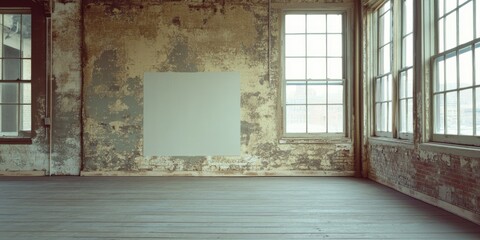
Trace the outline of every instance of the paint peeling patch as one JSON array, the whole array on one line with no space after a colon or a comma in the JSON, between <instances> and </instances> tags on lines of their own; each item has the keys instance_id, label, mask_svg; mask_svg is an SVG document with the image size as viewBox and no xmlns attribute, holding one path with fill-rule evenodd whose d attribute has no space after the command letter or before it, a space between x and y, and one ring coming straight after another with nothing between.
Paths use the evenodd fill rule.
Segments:
<instances>
[{"instance_id":1,"label":"paint peeling patch","mask_svg":"<svg viewBox=\"0 0 480 240\"><path fill-rule=\"evenodd\" d=\"M108 107L110 112L115 113L121 112L129 109L129 107L119 99L117 99L114 104L110 104Z\"/></svg>"}]
</instances>

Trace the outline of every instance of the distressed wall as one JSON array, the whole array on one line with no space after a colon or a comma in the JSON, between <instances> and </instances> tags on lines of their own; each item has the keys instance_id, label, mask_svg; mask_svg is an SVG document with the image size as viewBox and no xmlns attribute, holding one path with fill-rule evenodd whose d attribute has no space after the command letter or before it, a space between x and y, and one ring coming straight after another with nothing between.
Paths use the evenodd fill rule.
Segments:
<instances>
[{"instance_id":1,"label":"distressed wall","mask_svg":"<svg viewBox=\"0 0 480 240\"><path fill-rule=\"evenodd\" d=\"M477 150L468 150L468 147L452 147L452 145L430 143L423 133L429 126L426 112L429 112L428 106L430 101L424 94L429 92L429 82L428 71L417 75L415 91L414 128L414 135L412 140L402 140L373 137L373 122L374 116L372 111L366 111L363 121L364 127L363 163L368 177L373 180L393 188L406 194L453 212L480 224L480 155ZM370 92L373 88L368 77L373 75L372 60L370 55L371 51L369 28L372 23L366 11L363 20L363 42L362 46L363 50L364 104L364 109L369 109L373 100ZM420 80L418 76L423 76Z\"/></svg>"},{"instance_id":2,"label":"distressed wall","mask_svg":"<svg viewBox=\"0 0 480 240\"><path fill-rule=\"evenodd\" d=\"M420 149L418 145L388 144L375 141L369 145L368 153L369 161L369 178L405 192L412 191L411 194L428 201L428 197L450 204L460 209L448 208L457 213L469 215L474 214L470 217L480 223L480 158L475 158ZM461 209L470 212L471 213L462 213Z\"/></svg>"},{"instance_id":3,"label":"distressed wall","mask_svg":"<svg viewBox=\"0 0 480 240\"><path fill-rule=\"evenodd\" d=\"M268 53L269 45L268 28L269 14L267 1L255 0L166 1L140 0L105 1L87 0L83 2L85 37L84 42L85 49L84 87L84 138L83 175L106 174L163 175L352 175L354 168L351 140L320 143L287 141L280 143L282 127L280 56L280 10L273 10L271 16L272 70L269 76ZM236 157L218 156L178 157L143 157L143 74L148 71L165 72L210 72L233 71L241 73L241 155Z\"/></svg>"},{"instance_id":4,"label":"distressed wall","mask_svg":"<svg viewBox=\"0 0 480 240\"><path fill-rule=\"evenodd\" d=\"M38 103L37 113L38 118L34 119L40 126L36 131L32 144L26 145L0 144L0 172L22 172L37 171L41 174L49 172L54 175L78 175L80 171L80 136L81 76L81 59L80 55L81 37L80 33L81 5L80 1L70 0L58 0L55 5L56 9L52 15L53 37L53 94L52 139L51 170L49 166L50 144L48 130L43 124L43 119L46 115L47 105L44 91L38 98L33 100Z\"/></svg>"}]
</instances>

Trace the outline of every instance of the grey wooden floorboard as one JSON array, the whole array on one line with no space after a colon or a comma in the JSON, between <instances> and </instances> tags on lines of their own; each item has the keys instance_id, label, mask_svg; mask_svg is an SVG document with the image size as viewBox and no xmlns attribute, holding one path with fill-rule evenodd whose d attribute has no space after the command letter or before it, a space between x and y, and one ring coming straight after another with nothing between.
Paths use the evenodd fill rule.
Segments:
<instances>
[{"instance_id":1,"label":"grey wooden floorboard","mask_svg":"<svg viewBox=\"0 0 480 240\"><path fill-rule=\"evenodd\" d=\"M203 239L480 239L480 226L437 208L426 204L368 180L352 178L300 177L197 178L191 177L86 177L0 177L0 239Z\"/></svg>"}]
</instances>

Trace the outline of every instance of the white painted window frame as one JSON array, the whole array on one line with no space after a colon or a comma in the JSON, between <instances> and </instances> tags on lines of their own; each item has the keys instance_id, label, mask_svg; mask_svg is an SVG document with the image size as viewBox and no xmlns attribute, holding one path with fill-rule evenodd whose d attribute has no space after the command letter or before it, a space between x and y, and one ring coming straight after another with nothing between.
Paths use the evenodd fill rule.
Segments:
<instances>
[{"instance_id":1,"label":"white painted window frame","mask_svg":"<svg viewBox=\"0 0 480 240\"><path fill-rule=\"evenodd\" d=\"M434 54L431 55L431 63L430 65L432 70L429 95L430 99L430 123L431 129L429 129L431 142L476 146L480 146L480 133L476 131L478 127L477 122L480 115L476 114L476 98L480 97L476 95L476 89L480 89L480 81L479 76L475 76L475 67L476 55L480 53L480 35L479 31L478 20L475 23L475 18L480 18L475 12L475 7L480 4L480 0L465 0L462 4L447 12L444 16L451 14L456 12L456 40L457 44L454 48L440 50L439 42L440 34L441 27L438 23L441 16L438 15L439 1L434 1L434 12L431 19L425 19L425 21L433 21L435 28L435 34L433 40L430 44L435 45ZM445 72L441 73L436 63L438 59L455 55L455 60L457 81L456 88L448 89L444 86L443 90L435 91L435 84L440 73L446 78ZM473 135L462 135L460 131L460 120L461 116L459 108L460 102L460 91L472 89L473 118L472 123ZM459 37L461 33L459 25L459 9L469 3L473 4L473 16L474 20L473 27L473 40L458 45ZM465 87L460 86L459 58L461 50L471 47L472 61L472 74L473 82L471 86ZM446 97L447 93L456 93L457 97L457 126L456 133L449 133L447 130L447 124ZM443 133L439 133L435 132L437 115L435 101L436 96L443 97L444 106L443 110L444 114L443 123Z\"/></svg>"},{"instance_id":2,"label":"white painted window frame","mask_svg":"<svg viewBox=\"0 0 480 240\"><path fill-rule=\"evenodd\" d=\"M373 111L372 118L372 136L403 140L413 141L414 122L413 115L415 104L414 86L415 84L415 58L412 59L412 65L405 65L404 39L409 35L413 35L413 49L415 49L415 26L413 26L413 32L409 33L405 33L405 17L404 0L392 0L384 3L381 7L370 14L371 30L372 41L370 44L372 57L373 61L371 61L369 67L374 68L372 80L371 86L372 98L371 104ZM379 44L379 36L381 32L379 21L384 14L380 12L384 4L391 4L389 11L391 15L391 37L390 42L385 42L381 47ZM390 72L380 73L380 49L390 44ZM377 107L381 104L387 104L387 117L392 119L389 120L382 117L382 121L386 121L386 127L381 129L377 126L378 122L377 114L379 114ZM405 72L411 72L412 89L405 88L406 95L402 97L401 92L402 88L400 79ZM412 103L411 116L403 116L400 107L402 101L411 101ZM409 132L401 129L401 123L409 117L411 117ZM386 91L381 91L377 92L378 87L385 87L379 84L383 82L390 77L390 84L386 87ZM377 99L382 92L388 98ZM415 3L413 7L413 12L415 12Z\"/></svg>"},{"instance_id":3,"label":"white painted window frame","mask_svg":"<svg viewBox=\"0 0 480 240\"><path fill-rule=\"evenodd\" d=\"M282 7L281 20L282 29L281 30L281 74L282 78L281 85L281 102L283 114L282 115L282 136L280 141L291 141L288 139L297 139L294 141L301 141L301 139L309 140L334 141L345 139L350 137L354 134L351 133L352 120L351 115L352 111L351 106L353 106L352 102L352 83L349 81L353 81L353 30L354 8L354 4L315 4L315 6L311 4L288 4ZM285 71L285 46L284 42L285 34L285 15L288 13L313 13L326 14L330 13L339 14L344 14L343 20L344 24L343 29L344 48L343 46L344 82L344 99L343 103L344 109L344 128L342 133L286 133L286 97L285 92L286 88Z\"/></svg>"}]
</instances>

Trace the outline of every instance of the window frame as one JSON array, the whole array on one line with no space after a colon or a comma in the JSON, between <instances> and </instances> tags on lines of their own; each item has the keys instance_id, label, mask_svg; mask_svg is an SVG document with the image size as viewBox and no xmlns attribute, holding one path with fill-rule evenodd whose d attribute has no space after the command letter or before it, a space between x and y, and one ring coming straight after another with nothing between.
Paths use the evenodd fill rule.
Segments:
<instances>
[{"instance_id":1,"label":"window frame","mask_svg":"<svg viewBox=\"0 0 480 240\"><path fill-rule=\"evenodd\" d=\"M386 1L373 11L370 14L372 26L371 35L373 35L373 40L371 46L373 50L369 54L373 54L371 66L375 69L372 74L371 83L372 100L371 102L373 111L371 120L372 126L371 136L376 137L382 137L397 140L413 142L415 127L416 98L415 94L416 76L416 62L414 53L416 48L416 37L415 14L416 8L415 1L412 1L412 15L415 19L412 19L412 32L404 34L406 26L406 20L405 0L392 0ZM377 104L382 101L377 101L377 82L382 78L390 76L391 85L391 89L388 89L389 99L381 102L390 102L391 106L388 113L391 120L386 122L391 125L386 126L387 131L379 131L377 126L378 122L377 117ZM391 41L379 47L380 35L380 17L384 15L387 11L380 13L385 4L391 4L389 9L391 16L390 26L391 36ZM402 131L402 119L408 119L409 116L402 115L401 108L401 100L409 99L412 103L410 132ZM390 72L380 74L380 48L385 46L390 43ZM412 83L411 85L412 89L405 88L405 93L409 93L408 97L402 97L401 92L401 78L403 73L411 70ZM405 55L404 51L406 47L403 40L410 35L412 36L412 53L411 66L404 66Z\"/></svg>"},{"instance_id":2,"label":"window frame","mask_svg":"<svg viewBox=\"0 0 480 240\"><path fill-rule=\"evenodd\" d=\"M36 2L29 0L8 0L0 2L0 12L5 13L12 13L16 12L20 13L24 13L28 11L31 15L31 22L32 26L31 33L32 44L31 53L31 76L30 80L31 86L31 108L31 130L24 136L5 137L0 136L0 144L32 144L33 139L37 133L37 129L42 128L42 119L45 114L41 107L44 103L37 101L40 99L45 99L46 91L45 87L46 71L46 16L44 10L43 2Z\"/></svg>"},{"instance_id":3,"label":"window frame","mask_svg":"<svg viewBox=\"0 0 480 240\"><path fill-rule=\"evenodd\" d=\"M292 8L282 9L281 16L281 54L280 58L281 64L281 94L282 118L282 138L285 139L333 139L331 140L342 139L351 136L350 131L350 116L352 104L350 102L351 97L352 73L353 69L350 65L349 57L353 57L352 51L351 40L349 42L348 38L352 36L351 29L350 16L352 9L346 6L333 9L320 7L316 8ZM286 21L285 19L287 14L342 14L342 39L343 43L342 50L343 98L343 132L339 133L287 133L286 122L287 117L286 114L286 86L287 84L285 72L285 61L286 57L285 46L285 38L286 34L285 29ZM305 78L306 87L309 79ZM308 129L308 119L306 119L306 124ZM306 107L309 103L305 103ZM328 124L326 127L328 132Z\"/></svg>"},{"instance_id":4,"label":"window frame","mask_svg":"<svg viewBox=\"0 0 480 240\"><path fill-rule=\"evenodd\" d=\"M430 99L429 124L431 128L429 132L430 136L430 141L437 143L441 143L457 145L462 145L480 147L480 136L476 129L480 128L477 124L479 115L476 114L478 97L476 90L480 89L480 79L477 79L480 75L476 76L475 70L476 60L480 58L476 55L480 53L480 36L478 22L476 18L480 18L476 11L480 4L480 0L467 0L458 6L458 1L455 7L447 12L444 5L444 15L439 16L439 1L433 1L433 13L430 19L425 19L425 21L433 21L434 32L431 44L435 47L430 57L430 65L431 73L429 86L431 87L428 95ZM438 75L438 70L437 61L442 58L446 66L447 56L454 55L456 70L456 87L448 90L445 84L442 90L435 91L435 88ZM460 130L461 126L460 101L460 92L464 90L472 89L472 112L473 116L472 123L472 135L461 135ZM465 6L470 3L472 4L473 30L471 40L459 44L460 31L459 28L459 12L461 7ZM461 51L469 47L471 52L472 82L471 86L464 87L460 86L460 76L459 59L461 55ZM440 36L439 18L446 19L447 15L451 14L455 11L456 37L456 43L454 47L447 48L445 36L445 24L442 32L444 36ZM455 92L457 100L456 105L456 119L457 129L456 134L451 134L447 132L446 95L450 92ZM435 133L437 115L436 114L435 96L443 94L443 133ZM444 85L446 82L446 68L444 65L443 71ZM443 49L440 53L440 38L443 38Z\"/></svg>"}]
</instances>

